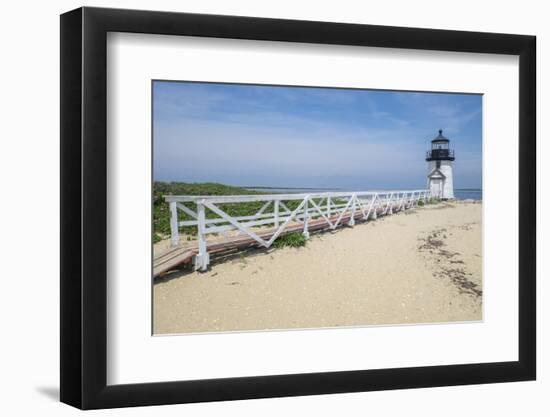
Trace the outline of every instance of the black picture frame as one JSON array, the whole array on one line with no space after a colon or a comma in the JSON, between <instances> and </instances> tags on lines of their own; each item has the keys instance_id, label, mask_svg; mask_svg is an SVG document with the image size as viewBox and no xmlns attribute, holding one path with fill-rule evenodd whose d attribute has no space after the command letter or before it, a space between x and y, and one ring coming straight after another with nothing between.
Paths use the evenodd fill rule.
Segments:
<instances>
[{"instance_id":1,"label":"black picture frame","mask_svg":"<svg viewBox=\"0 0 550 417\"><path fill-rule=\"evenodd\" d=\"M89 409L306 395L533 380L536 376L536 70L536 38L532 36L334 23L210 15L96 8L84 7L61 15L61 205L61 401L79 408ZM122 32L345 45L517 55L519 59L519 319L519 361L504 362L299 374L119 385L107 386L107 287L106 282L107 250L107 180L106 41L108 32Z\"/></svg>"}]
</instances>

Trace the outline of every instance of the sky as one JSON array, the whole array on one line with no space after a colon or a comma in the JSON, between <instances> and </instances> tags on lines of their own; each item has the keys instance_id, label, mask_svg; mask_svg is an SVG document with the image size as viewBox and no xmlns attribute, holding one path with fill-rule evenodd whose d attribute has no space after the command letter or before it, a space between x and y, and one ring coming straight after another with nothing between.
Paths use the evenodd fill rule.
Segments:
<instances>
[{"instance_id":1,"label":"sky","mask_svg":"<svg viewBox=\"0 0 550 417\"><path fill-rule=\"evenodd\" d=\"M426 186L427 165L425 153L440 128L450 141L450 148L455 149L454 176L455 188L482 188L482 95L325 88L268 86L232 84L153 81L153 119L154 181L215 182L238 186L333 188L352 190L399 189L422 188Z\"/></svg>"}]
</instances>

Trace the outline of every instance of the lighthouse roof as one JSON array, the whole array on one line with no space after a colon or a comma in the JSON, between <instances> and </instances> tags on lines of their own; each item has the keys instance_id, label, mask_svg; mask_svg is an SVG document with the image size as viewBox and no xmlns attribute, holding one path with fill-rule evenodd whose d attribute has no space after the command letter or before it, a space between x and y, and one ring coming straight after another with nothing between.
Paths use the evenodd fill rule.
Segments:
<instances>
[{"instance_id":1,"label":"lighthouse roof","mask_svg":"<svg viewBox=\"0 0 550 417\"><path fill-rule=\"evenodd\" d=\"M444 136L443 136L442 132L442 128L441 130L440 128L438 136L433 139L432 142L432 143L439 142L449 142L449 139Z\"/></svg>"},{"instance_id":2,"label":"lighthouse roof","mask_svg":"<svg viewBox=\"0 0 550 417\"><path fill-rule=\"evenodd\" d=\"M427 177L431 179L443 179L447 177L442 173L440 169L436 168L435 168L431 170Z\"/></svg>"}]
</instances>

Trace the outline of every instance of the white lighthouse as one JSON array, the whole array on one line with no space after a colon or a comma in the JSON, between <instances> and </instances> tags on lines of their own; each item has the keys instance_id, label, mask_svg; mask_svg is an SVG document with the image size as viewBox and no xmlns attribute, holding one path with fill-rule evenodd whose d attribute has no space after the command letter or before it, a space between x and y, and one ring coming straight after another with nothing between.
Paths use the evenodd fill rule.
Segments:
<instances>
[{"instance_id":1,"label":"white lighthouse","mask_svg":"<svg viewBox=\"0 0 550 417\"><path fill-rule=\"evenodd\" d=\"M432 195L442 199L454 199L453 174L453 162L455 159L454 150L449 149L449 139L443 136L442 130L439 130L439 135L431 141L431 149L427 151L426 158L428 164L427 187L431 191Z\"/></svg>"}]
</instances>

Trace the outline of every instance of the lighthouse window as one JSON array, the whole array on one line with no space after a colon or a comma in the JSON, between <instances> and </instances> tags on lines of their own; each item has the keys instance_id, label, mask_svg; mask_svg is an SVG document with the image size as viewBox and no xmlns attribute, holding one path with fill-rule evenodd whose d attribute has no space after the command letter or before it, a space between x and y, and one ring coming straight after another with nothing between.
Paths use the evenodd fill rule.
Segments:
<instances>
[{"instance_id":1,"label":"lighthouse window","mask_svg":"<svg viewBox=\"0 0 550 417\"><path fill-rule=\"evenodd\" d=\"M439 161L436 161L436 168L440 168L441 166L441 161L437 160Z\"/></svg>"}]
</instances>

